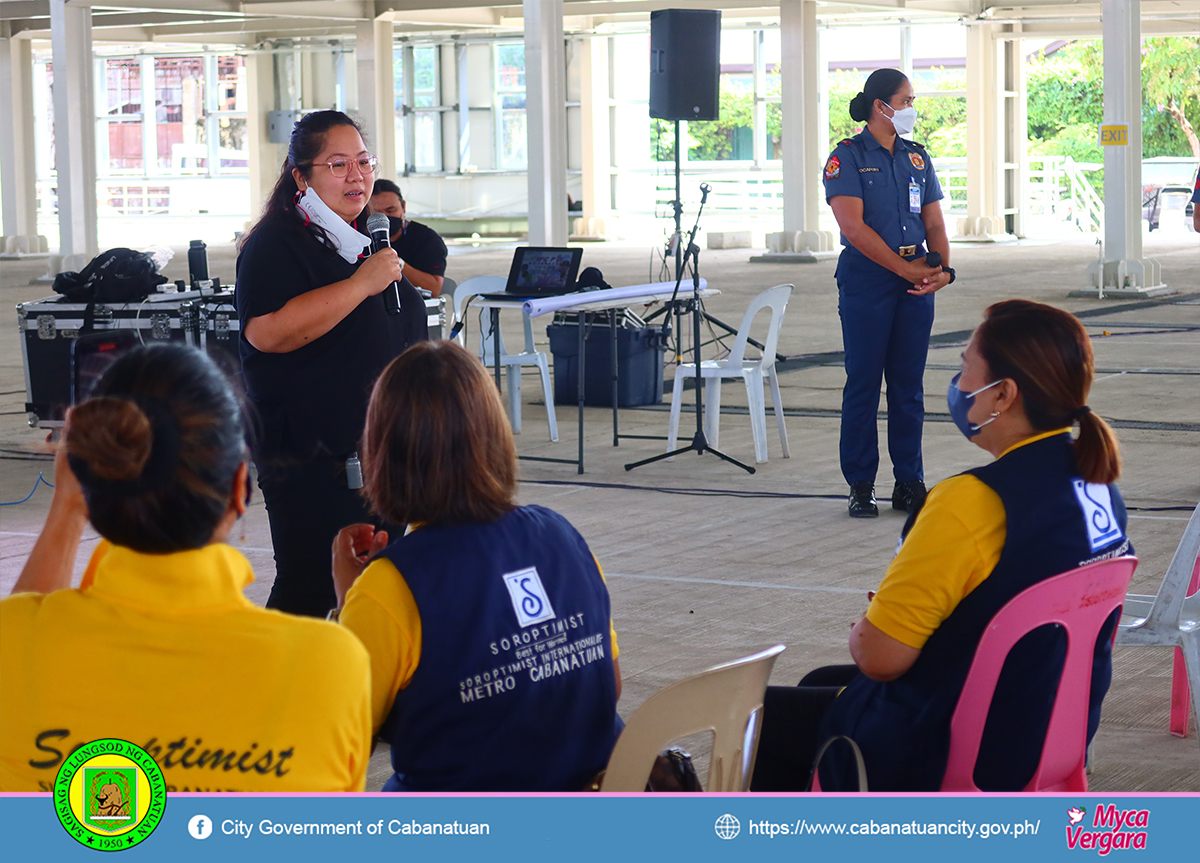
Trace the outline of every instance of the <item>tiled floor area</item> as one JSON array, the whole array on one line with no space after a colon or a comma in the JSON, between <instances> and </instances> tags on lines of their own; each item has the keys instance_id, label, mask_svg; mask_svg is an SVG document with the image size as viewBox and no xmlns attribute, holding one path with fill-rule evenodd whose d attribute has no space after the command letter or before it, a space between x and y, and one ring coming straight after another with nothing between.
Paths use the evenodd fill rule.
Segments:
<instances>
[{"instance_id":1,"label":"tiled floor area","mask_svg":"<svg viewBox=\"0 0 1200 863\"><path fill-rule=\"evenodd\" d=\"M749 249L703 252L702 273L721 294L707 303L710 312L736 325L751 297L776 283L795 284L778 349L790 358L781 379L792 458L782 459L773 421L768 418L769 461L751 476L713 457L688 455L626 473L623 464L661 451L663 441L625 440L613 448L610 411L588 408L585 423L586 473L581 477L569 466L523 461L521 499L553 507L568 517L587 538L608 575L625 683L621 709L626 716L657 689L689 673L779 642L787 645L771 682L789 684L817 665L848 661L846 635L891 558L904 517L886 508L876 521L847 519L837 455L841 339L832 257L809 265L751 265ZM1089 404L1117 428L1126 465L1121 487L1131 510L1130 533L1141 560L1134 590L1154 593L1200 491L1200 240L1193 234L1147 237L1146 255L1158 258L1175 296L1144 302L1068 298L1096 253L1090 241L953 246L957 283L940 293L927 374L926 473L929 484L987 460L987 454L965 441L949 421L943 395L966 339L988 303L1011 297L1041 299L1080 314L1094 338L1099 373ZM1170 655L1165 649L1117 648L1114 680L1096 742L1092 788L1101 791L1200 791L1200 745L1194 730L1187 740L1167 732ZM0 263L0 485L0 499L24 498L47 463L37 453L44 436L25 425L22 361L13 304L51 294L48 285L29 285L47 264L36 259ZM0 508L0 593L7 593L44 519L50 493L43 487L24 505ZM574 407L559 406L560 442L549 443L538 378L524 378L524 431L517 441L521 454L573 457L577 439ZM612 285L636 284L657 273L649 247L614 242L586 246L583 265L598 266ZM754 462L744 387L730 382L724 389L720 447L738 459ZM274 573L268 527L260 502L247 518L243 548L260 576L249 595L263 601ZM510 246L455 247L447 273L457 279L507 272ZM620 411L623 433L666 435L666 406ZM234 248L209 246L210 272L232 282ZM374 758L370 788L379 788L388 772L385 751ZM181 246L166 273L181 278L187 262ZM520 322L504 320L506 339L516 344ZM885 454L878 493L890 497ZM685 410L681 429L689 434L695 420Z\"/></svg>"}]
</instances>

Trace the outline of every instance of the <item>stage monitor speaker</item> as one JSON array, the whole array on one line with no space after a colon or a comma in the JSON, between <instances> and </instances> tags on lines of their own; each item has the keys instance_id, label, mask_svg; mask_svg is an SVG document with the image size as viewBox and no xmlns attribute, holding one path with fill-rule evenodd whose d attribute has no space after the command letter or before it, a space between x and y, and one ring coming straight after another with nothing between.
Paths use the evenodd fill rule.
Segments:
<instances>
[{"instance_id":1,"label":"stage monitor speaker","mask_svg":"<svg viewBox=\"0 0 1200 863\"><path fill-rule=\"evenodd\" d=\"M672 120L719 120L719 92L721 12L713 10L667 9L651 12L651 55L649 112L651 117Z\"/></svg>"}]
</instances>

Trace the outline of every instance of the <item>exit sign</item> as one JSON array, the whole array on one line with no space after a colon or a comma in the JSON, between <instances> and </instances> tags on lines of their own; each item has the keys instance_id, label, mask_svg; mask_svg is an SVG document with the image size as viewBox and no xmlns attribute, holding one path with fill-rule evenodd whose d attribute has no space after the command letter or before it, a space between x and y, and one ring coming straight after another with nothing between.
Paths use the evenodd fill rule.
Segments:
<instances>
[{"instance_id":1,"label":"exit sign","mask_svg":"<svg viewBox=\"0 0 1200 863\"><path fill-rule=\"evenodd\" d=\"M1099 143L1103 146L1124 146L1128 145L1128 125L1101 125Z\"/></svg>"}]
</instances>

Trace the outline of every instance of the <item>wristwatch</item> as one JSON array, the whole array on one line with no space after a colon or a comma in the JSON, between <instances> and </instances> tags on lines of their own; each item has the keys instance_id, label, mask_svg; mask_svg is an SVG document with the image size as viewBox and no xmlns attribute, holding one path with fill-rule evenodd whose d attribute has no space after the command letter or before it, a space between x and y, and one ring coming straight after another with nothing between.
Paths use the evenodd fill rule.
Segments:
<instances>
[{"instance_id":1,"label":"wristwatch","mask_svg":"<svg viewBox=\"0 0 1200 863\"><path fill-rule=\"evenodd\" d=\"M946 284L953 284L955 280L956 276L956 272L954 268L948 267L943 267L942 270L950 275L950 281Z\"/></svg>"}]
</instances>

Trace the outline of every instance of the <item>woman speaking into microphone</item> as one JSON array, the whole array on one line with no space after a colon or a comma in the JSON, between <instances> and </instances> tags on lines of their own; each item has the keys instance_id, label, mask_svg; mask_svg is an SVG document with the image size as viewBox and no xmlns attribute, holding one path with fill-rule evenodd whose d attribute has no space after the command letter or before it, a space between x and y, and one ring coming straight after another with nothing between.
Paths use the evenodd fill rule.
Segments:
<instances>
[{"instance_id":1,"label":"woman speaking into microphone","mask_svg":"<svg viewBox=\"0 0 1200 863\"><path fill-rule=\"evenodd\" d=\"M943 194L924 146L904 139L915 128L914 90L906 75L892 68L875 70L848 108L853 120L867 122L860 134L839 142L824 167L825 194L840 228L843 247L836 271L845 356L846 381L843 396L840 442L841 470L850 487L849 516L877 517L874 483L879 462L877 416L882 379L887 376L888 446L895 474L892 508L913 512L925 498L921 443L924 413L923 378L934 312L933 293L954 280L954 271L949 268L949 245L940 204ZM926 252L941 254L940 266L927 266Z\"/></svg>"},{"instance_id":2,"label":"woman speaking into microphone","mask_svg":"<svg viewBox=\"0 0 1200 863\"><path fill-rule=\"evenodd\" d=\"M267 606L293 613L323 617L336 603L329 568L329 547L341 527L369 519L358 489L362 484L357 454L371 388L382 369L409 345L428 337L423 299L402 275L403 263L388 247L372 254L366 224L377 159L367 150L356 123L340 111L319 111L304 116L294 127L280 176L259 220L243 240L237 262L237 303L241 329L240 349L245 385L261 421L254 457L270 523L277 573ZM398 281L400 313L389 313L385 299Z\"/></svg>"}]
</instances>

